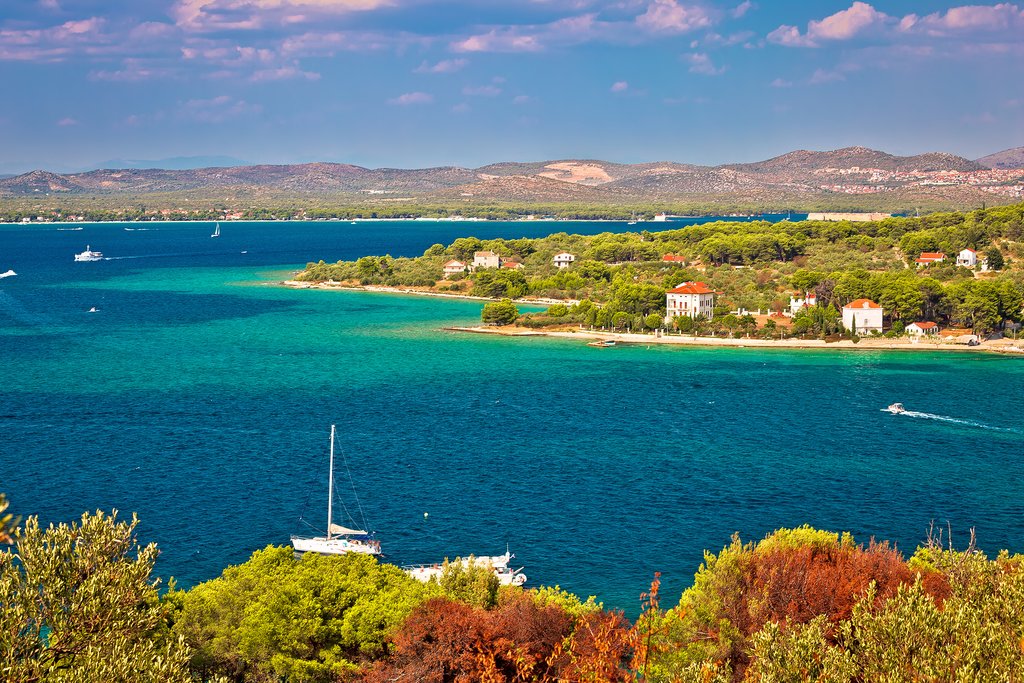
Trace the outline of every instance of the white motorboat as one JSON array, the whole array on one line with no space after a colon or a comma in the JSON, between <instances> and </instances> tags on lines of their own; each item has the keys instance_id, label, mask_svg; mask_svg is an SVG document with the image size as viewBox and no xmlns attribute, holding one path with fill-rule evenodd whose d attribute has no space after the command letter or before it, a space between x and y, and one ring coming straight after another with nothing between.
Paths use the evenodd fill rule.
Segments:
<instances>
[{"instance_id":1,"label":"white motorboat","mask_svg":"<svg viewBox=\"0 0 1024 683\"><path fill-rule=\"evenodd\" d=\"M527 580L526 574L522 573L523 567L515 570L508 565L514 555L507 551L504 555L461 558L439 564L412 565L403 567L404 571L412 577L423 582L428 582L433 579L440 581L446 566L456 565L464 568L475 567L484 567L492 570L497 577L500 585L507 585L522 586Z\"/></svg>"},{"instance_id":2,"label":"white motorboat","mask_svg":"<svg viewBox=\"0 0 1024 683\"><path fill-rule=\"evenodd\" d=\"M296 552L311 552L329 555L339 555L349 553L358 553L374 555L381 555L381 543L374 539L372 533L363 530L344 527L333 523L334 464L335 425L331 426L330 455L327 515L327 531L323 537L304 537L292 536L290 540Z\"/></svg>"},{"instance_id":3,"label":"white motorboat","mask_svg":"<svg viewBox=\"0 0 1024 683\"><path fill-rule=\"evenodd\" d=\"M10 269L5 272L1 273L0 274L0 278L4 278L16 276L18 274L12 269Z\"/></svg>"},{"instance_id":4,"label":"white motorboat","mask_svg":"<svg viewBox=\"0 0 1024 683\"><path fill-rule=\"evenodd\" d=\"M894 414L901 414L907 412L902 403L894 403L882 410Z\"/></svg>"},{"instance_id":5,"label":"white motorboat","mask_svg":"<svg viewBox=\"0 0 1024 683\"><path fill-rule=\"evenodd\" d=\"M102 260L103 254L98 251L92 251L90 246L88 244L84 252L75 255L74 260L78 262L95 261Z\"/></svg>"}]
</instances>

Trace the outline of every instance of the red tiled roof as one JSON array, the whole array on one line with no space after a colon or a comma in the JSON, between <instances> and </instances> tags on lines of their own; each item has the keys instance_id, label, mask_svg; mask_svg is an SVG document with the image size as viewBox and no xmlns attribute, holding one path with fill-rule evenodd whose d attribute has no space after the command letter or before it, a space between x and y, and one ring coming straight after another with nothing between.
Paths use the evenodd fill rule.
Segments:
<instances>
[{"instance_id":1,"label":"red tiled roof","mask_svg":"<svg viewBox=\"0 0 1024 683\"><path fill-rule=\"evenodd\" d=\"M938 327L937 323L925 321L910 323L914 325L923 330L930 329Z\"/></svg>"},{"instance_id":2,"label":"red tiled roof","mask_svg":"<svg viewBox=\"0 0 1024 683\"><path fill-rule=\"evenodd\" d=\"M921 252L919 259L932 260L943 259L947 256L941 252Z\"/></svg>"},{"instance_id":3,"label":"red tiled roof","mask_svg":"<svg viewBox=\"0 0 1024 683\"><path fill-rule=\"evenodd\" d=\"M502 267L507 268L517 269L522 267L522 264L516 262L509 261L502 263Z\"/></svg>"},{"instance_id":4,"label":"red tiled roof","mask_svg":"<svg viewBox=\"0 0 1024 683\"><path fill-rule=\"evenodd\" d=\"M665 262L685 262L686 260L685 256L681 256L670 254L666 254L661 258Z\"/></svg>"},{"instance_id":5,"label":"red tiled roof","mask_svg":"<svg viewBox=\"0 0 1024 683\"><path fill-rule=\"evenodd\" d=\"M715 292L709 288L704 282L686 282L669 291L669 293L686 294L714 294Z\"/></svg>"},{"instance_id":6,"label":"red tiled roof","mask_svg":"<svg viewBox=\"0 0 1024 683\"><path fill-rule=\"evenodd\" d=\"M871 300L862 298L863 299L858 299L845 306L844 309L848 308L853 309L877 309L882 307L880 305Z\"/></svg>"},{"instance_id":7,"label":"red tiled roof","mask_svg":"<svg viewBox=\"0 0 1024 683\"><path fill-rule=\"evenodd\" d=\"M458 266L463 267L464 265L463 263L457 260L450 260L444 264L444 267L454 266Z\"/></svg>"}]
</instances>

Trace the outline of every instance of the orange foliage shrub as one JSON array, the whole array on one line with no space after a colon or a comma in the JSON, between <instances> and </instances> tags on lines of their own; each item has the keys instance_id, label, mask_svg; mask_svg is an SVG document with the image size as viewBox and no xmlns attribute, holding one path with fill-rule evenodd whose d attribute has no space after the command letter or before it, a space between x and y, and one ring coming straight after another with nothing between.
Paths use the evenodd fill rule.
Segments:
<instances>
[{"instance_id":1,"label":"orange foliage shrub","mask_svg":"<svg viewBox=\"0 0 1024 683\"><path fill-rule=\"evenodd\" d=\"M561 608L553 605L540 607L526 594L517 596L493 610L487 611L444 598L435 598L416 608L394 638L394 653L388 660L378 663L365 676L366 683L382 683L399 680L429 683L506 683L532 681L606 681L610 683L633 680L622 665L628 648L629 625L620 614L600 611L584 613L576 621Z\"/></svg>"}]
</instances>

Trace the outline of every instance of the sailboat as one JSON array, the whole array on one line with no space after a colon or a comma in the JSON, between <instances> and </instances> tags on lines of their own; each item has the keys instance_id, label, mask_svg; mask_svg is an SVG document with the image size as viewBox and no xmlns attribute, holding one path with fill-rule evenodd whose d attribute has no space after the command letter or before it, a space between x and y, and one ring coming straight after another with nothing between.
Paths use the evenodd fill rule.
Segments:
<instances>
[{"instance_id":1,"label":"sailboat","mask_svg":"<svg viewBox=\"0 0 1024 683\"><path fill-rule=\"evenodd\" d=\"M307 538L294 536L290 539L295 551L300 553L311 552L329 555L340 555L348 553L358 553L374 555L381 555L380 542L372 538L372 534L363 530L353 529L334 524L333 519L334 463L334 448L336 429L332 424L330 442L330 456L326 536Z\"/></svg>"},{"instance_id":2,"label":"sailboat","mask_svg":"<svg viewBox=\"0 0 1024 683\"><path fill-rule=\"evenodd\" d=\"M214 231L211 235L212 239L220 236L220 225L218 221L215 226L215 230Z\"/></svg>"}]
</instances>

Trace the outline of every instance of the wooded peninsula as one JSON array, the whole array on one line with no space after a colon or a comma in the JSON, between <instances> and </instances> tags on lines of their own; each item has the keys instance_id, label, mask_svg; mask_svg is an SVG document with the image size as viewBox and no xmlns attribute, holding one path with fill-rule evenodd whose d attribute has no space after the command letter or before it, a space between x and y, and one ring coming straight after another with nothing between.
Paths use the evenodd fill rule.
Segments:
<instances>
[{"instance_id":1,"label":"wooded peninsula","mask_svg":"<svg viewBox=\"0 0 1024 683\"><path fill-rule=\"evenodd\" d=\"M885 335L901 336L912 323L927 322L980 336L1016 330L1024 318L1024 203L996 208L869 221L716 222L673 229L671 223L647 224L665 229L583 236L561 232L538 239L494 239L460 238L448 245L434 244L420 257L365 256L353 262L309 263L295 281L356 286L378 285L441 294L478 296L502 302L484 308L484 322L537 329L581 326L610 331L674 331L697 334L824 338L850 332L842 324L842 307L854 301L869 300L885 310ZM716 294L713 311L701 315L668 317L665 293L686 282L700 282ZM513 299L559 300L542 313L519 314Z\"/></svg>"}]
</instances>

